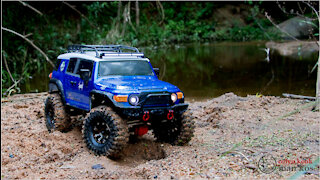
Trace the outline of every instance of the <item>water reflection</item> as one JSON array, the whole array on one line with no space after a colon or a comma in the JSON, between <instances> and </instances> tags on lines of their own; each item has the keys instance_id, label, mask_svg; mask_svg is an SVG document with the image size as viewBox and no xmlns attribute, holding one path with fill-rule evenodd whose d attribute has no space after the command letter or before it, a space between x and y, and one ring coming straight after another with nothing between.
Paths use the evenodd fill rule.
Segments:
<instances>
[{"instance_id":1,"label":"water reflection","mask_svg":"<svg viewBox=\"0 0 320 180\"><path fill-rule=\"evenodd\" d=\"M159 67L161 71L160 76L161 79L176 85L184 91L188 101L193 99L200 100L218 96L227 92L233 92L238 95L243 96L250 94L261 93L265 95L280 95L285 92L289 93L314 96L315 92L316 73L315 72L308 76L308 72L313 66L317 60L317 56L307 59L298 60L281 57L270 51L270 56L269 61L266 61L265 42L252 42L250 43L226 43L204 44L192 44L180 46L176 46L165 49L159 48L142 48L142 50L151 61L154 67ZM37 74L21 88L23 92L42 91L47 90L49 80L48 75L51 70L47 70Z\"/></svg>"},{"instance_id":2,"label":"water reflection","mask_svg":"<svg viewBox=\"0 0 320 180\"><path fill-rule=\"evenodd\" d=\"M200 45L194 44L164 50L159 49L155 50L145 49L146 54L151 54L150 58L153 65L161 68L161 73L166 72L163 76L163 80L170 82L179 86L185 93L189 99L203 99L218 96L227 92L233 92L238 95L244 96L251 94L261 93L265 95L280 95L284 92L314 96L315 92L316 72L308 77L308 69L313 66L317 58L316 56L310 59L296 60L282 57L273 53L269 58L267 62L266 58L265 45L262 43L224 43Z\"/></svg>"}]
</instances>

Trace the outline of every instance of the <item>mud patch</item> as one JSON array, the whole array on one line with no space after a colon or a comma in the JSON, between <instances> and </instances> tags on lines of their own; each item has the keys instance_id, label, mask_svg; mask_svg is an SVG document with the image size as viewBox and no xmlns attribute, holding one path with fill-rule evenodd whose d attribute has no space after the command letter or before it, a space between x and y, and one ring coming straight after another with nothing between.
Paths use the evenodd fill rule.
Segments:
<instances>
[{"instance_id":1,"label":"mud patch","mask_svg":"<svg viewBox=\"0 0 320 180\"><path fill-rule=\"evenodd\" d=\"M136 140L136 142L130 143L128 145L123 151L121 155L124 158L119 161L131 163L132 162L139 162L162 159L166 157L166 153L164 149L164 144L158 143L153 140L153 139L146 137L140 137L142 138Z\"/></svg>"}]
</instances>

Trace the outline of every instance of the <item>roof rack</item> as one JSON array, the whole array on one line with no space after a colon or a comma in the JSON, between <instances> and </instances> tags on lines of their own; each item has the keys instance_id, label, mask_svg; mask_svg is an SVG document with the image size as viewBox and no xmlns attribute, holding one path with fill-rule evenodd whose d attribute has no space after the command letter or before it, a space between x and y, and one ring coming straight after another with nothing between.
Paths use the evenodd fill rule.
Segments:
<instances>
[{"instance_id":1,"label":"roof rack","mask_svg":"<svg viewBox=\"0 0 320 180\"><path fill-rule=\"evenodd\" d=\"M69 45L68 48L68 52L76 52L85 53L85 51L95 51L96 53L96 57L98 58L102 58L102 56L103 56L110 53L110 54L114 54L121 55L119 54L128 55L144 56L144 54L140 52L139 51L136 47L132 47L121 45ZM133 52L123 52L128 50L131 51L135 51Z\"/></svg>"}]
</instances>

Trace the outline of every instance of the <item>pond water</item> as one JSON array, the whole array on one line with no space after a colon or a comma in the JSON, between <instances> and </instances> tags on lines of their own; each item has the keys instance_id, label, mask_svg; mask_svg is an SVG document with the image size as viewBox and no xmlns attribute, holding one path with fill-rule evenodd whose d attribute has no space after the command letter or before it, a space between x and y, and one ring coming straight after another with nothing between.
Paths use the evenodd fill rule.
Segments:
<instances>
[{"instance_id":1,"label":"pond water","mask_svg":"<svg viewBox=\"0 0 320 180\"><path fill-rule=\"evenodd\" d=\"M249 43L225 43L203 44L191 44L176 46L164 49L159 47L145 48L140 48L150 60L153 66L160 68L160 79L167 81L179 87L185 94L187 100L202 100L219 96L227 92L233 92L240 96L259 93L265 95L272 95L279 96L283 93L288 93L312 96L315 94L316 71L311 74L309 72L317 61L317 56L307 59L294 59L282 57L273 52L270 57L270 61L266 61L265 42L251 42ZM48 74L52 71L48 69L36 74L21 87L22 92L38 92L47 91L49 79Z\"/></svg>"}]
</instances>

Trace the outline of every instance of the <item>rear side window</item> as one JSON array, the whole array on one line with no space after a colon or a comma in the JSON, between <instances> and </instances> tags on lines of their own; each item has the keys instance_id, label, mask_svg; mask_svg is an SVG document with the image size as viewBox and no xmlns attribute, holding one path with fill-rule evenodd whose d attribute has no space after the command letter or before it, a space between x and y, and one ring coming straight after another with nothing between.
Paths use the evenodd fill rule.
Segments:
<instances>
[{"instance_id":1,"label":"rear side window","mask_svg":"<svg viewBox=\"0 0 320 180\"><path fill-rule=\"evenodd\" d=\"M93 63L92 61L82 60L81 60L78 68L76 74L80 74L80 70L83 69L88 69L90 72L90 78L91 76L93 67Z\"/></svg>"},{"instance_id":2,"label":"rear side window","mask_svg":"<svg viewBox=\"0 0 320 180\"><path fill-rule=\"evenodd\" d=\"M57 59L55 63L55 69L56 71L59 67L61 62L61 59Z\"/></svg>"},{"instance_id":3,"label":"rear side window","mask_svg":"<svg viewBox=\"0 0 320 180\"><path fill-rule=\"evenodd\" d=\"M77 60L78 59L71 58L68 65L67 72L74 73L75 68Z\"/></svg>"}]
</instances>

